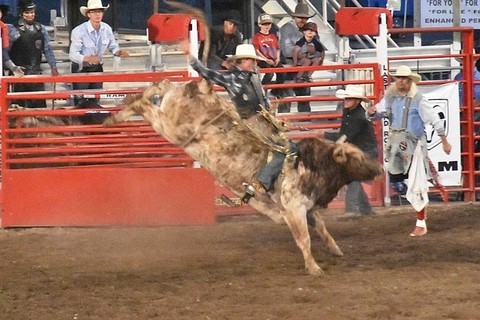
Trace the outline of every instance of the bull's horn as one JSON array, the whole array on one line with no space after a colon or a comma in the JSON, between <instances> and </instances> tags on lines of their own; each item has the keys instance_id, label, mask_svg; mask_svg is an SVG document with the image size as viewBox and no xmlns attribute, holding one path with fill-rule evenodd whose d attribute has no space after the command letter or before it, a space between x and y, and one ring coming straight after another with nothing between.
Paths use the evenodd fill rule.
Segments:
<instances>
[{"instance_id":1,"label":"bull's horn","mask_svg":"<svg viewBox=\"0 0 480 320\"><path fill-rule=\"evenodd\" d=\"M347 139L346 135L342 135L336 142L336 144L343 144L346 140Z\"/></svg>"}]
</instances>

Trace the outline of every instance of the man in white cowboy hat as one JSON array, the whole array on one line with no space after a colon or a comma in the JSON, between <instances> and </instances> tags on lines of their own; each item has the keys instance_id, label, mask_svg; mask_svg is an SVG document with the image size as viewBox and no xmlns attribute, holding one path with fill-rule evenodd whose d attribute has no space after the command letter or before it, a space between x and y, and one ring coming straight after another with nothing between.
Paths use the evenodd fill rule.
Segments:
<instances>
[{"instance_id":1,"label":"man in white cowboy hat","mask_svg":"<svg viewBox=\"0 0 480 320\"><path fill-rule=\"evenodd\" d=\"M52 76L56 76L59 74L57 69L55 56L50 45L48 33L45 27L36 20L36 6L34 2L30 0L20 0L18 4L19 14L19 18L13 25L9 25L10 55L13 64L21 68L21 73L17 68L15 74L12 69L13 74L21 75L22 72L27 75L41 75L42 52L50 66ZM13 86L13 92L45 91L44 83L18 83ZM45 108L46 104L44 100L17 100L12 102L28 108Z\"/></svg>"},{"instance_id":2,"label":"man in white cowboy hat","mask_svg":"<svg viewBox=\"0 0 480 320\"><path fill-rule=\"evenodd\" d=\"M182 41L180 46L186 55L192 68L198 72L200 76L209 81L225 88L234 104L239 115L243 119L248 119L258 114L262 108L266 110L270 110L270 104L263 90L257 68L257 61L264 61L263 57L258 56L254 47L252 44L241 44L237 46L235 54L229 57L229 60L233 62L232 68L225 72L221 72L207 68L197 59L191 54L189 40ZM264 194L273 187L274 182L281 172L286 155L279 152L274 152L272 158L261 171L258 175L256 181L252 181L251 184L256 193ZM290 154L296 153L296 144L290 143ZM244 197L246 203L249 199L247 192Z\"/></svg>"},{"instance_id":3,"label":"man in white cowboy hat","mask_svg":"<svg viewBox=\"0 0 480 320\"><path fill-rule=\"evenodd\" d=\"M342 135L346 135L346 141L355 145L364 152L368 156L378 160L378 149L374 129L372 122L367 119L365 112L365 106L361 103L368 103L371 101L365 96L363 86L359 85L347 85L345 89L338 89L335 96L343 100L343 110L341 126L339 132L323 131L319 131L318 136L333 141L337 141ZM373 213L367 194L366 194L360 181L354 181L347 185L345 200L345 209L347 214L355 216L364 215L369 215Z\"/></svg>"},{"instance_id":4,"label":"man in white cowboy hat","mask_svg":"<svg viewBox=\"0 0 480 320\"><path fill-rule=\"evenodd\" d=\"M200 76L213 83L221 86L225 88L235 105L240 116L245 119L250 117L260 111L260 106L268 110L270 107L268 100L263 90L257 70L257 61L263 61L265 58L258 56L253 45L249 44L241 44L236 47L235 55L229 55L228 60L233 63L229 71L223 72L207 68L197 59L190 53L190 45L188 41L182 41L181 47L187 57L192 68L198 72Z\"/></svg>"},{"instance_id":5,"label":"man in white cowboy hat","mask_svg":"<svg viewBox=\"0 0 480 320\"><path fill-rule=\"evenodd\" d=\"M410 169L416 150L418 150L416 156L422 159L427 178L431 178L431 173L429 169L425 134L424 130L426 124L431 124L441 139L444 152L448 155L452 148L447 139L443 122L424 96L416 87L421 78L417 73L412 72L408 66L402 65L397 68L395 73L391 74L394 78L394 83L387 88L385 95L379 103L368 109L368 115L378 118L384 117L389 119L390 124L388 140L385 151L388 162L388 170L390 181L395 189L401 194L407 194L407 198L415 209L417 220L415 229L409 235L413 237L422 236L427 233L426 218L426 206L429 197L422 197L420 202L412 195L411 190L407 190L404 180L410 177L409 181L418 181L417 177L419 172ZM419 182L419 188L428 189L428 179Z\"/></svg>"},{"instance_id":6,"label":"man in white cowboy hat","mask_svg":"<svg viewBox=\"0 0 480 320\"><path fill-rule=\"evenodd\" d=\"M102 21L104 13L110 6L103 6L102 0L88 0L87 6L81 6L80 9L81 14L89 19L89 20L79 25L72 30L69 57L72 62L72 73L83 72L103 72L103 65L102 58L107 50L111 51L114 56L123 57L129 56L128 52L121 50L115 38L111 27ZM99 89L103 87L103 83L73 83L73 89Z\"/></svg>"},{"instance_id":7,"label":"man in white cowboy hat","mask_svg":"<svg viewBox=\"0 0 480 320\"><path fill-rule=\"evenodd\" d=\"M303 37L303 29L309 18L313 16L309 11L308 5L304 3L298 3L291 15L293 19L283 25L280 29L280 45L282 56L282 61L284 64L293 65L293 53L296 42ZM298 102L297 108L299 112L310 112L311 110L309 102ZM297 96L310 95L310 88L299 88L294 90ZM291 110L279 110L279 112L288 112Z\"/></svg>"}]
</instances>

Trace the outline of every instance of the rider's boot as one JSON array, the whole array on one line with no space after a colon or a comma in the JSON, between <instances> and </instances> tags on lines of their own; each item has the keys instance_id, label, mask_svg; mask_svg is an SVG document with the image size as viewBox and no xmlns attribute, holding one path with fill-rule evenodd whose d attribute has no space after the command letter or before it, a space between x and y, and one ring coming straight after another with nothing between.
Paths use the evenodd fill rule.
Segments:
<instances>
[{"instance_id":1,"label":"rider's boot","mask_svg":"<svg viewBox=\"0 0 480 320\"><path fill-rule=\"evenodd\" d=\"M267 192L265 188L262 183L256 180L255 180L250 184L243 183L246 187L246 191L241 200L244 203L248 203L251 198L256 196L257 195L265 195Z\"/></svg>"}]
</instances>

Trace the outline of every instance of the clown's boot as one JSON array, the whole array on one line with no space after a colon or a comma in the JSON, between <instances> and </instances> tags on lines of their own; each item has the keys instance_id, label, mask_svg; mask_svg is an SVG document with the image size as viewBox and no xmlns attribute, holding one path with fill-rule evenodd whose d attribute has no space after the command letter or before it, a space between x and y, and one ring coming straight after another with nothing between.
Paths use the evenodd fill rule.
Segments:
<instances>
[{"instance_id":1,"label":"clown's boot","mask_svg":"<svg viewBox=\"0 0 480 320\"><path fill-rule=\"evenodd\" d=\"M426 216L426 208L424 208L420 211L416 213L417 221L416 219L416 224L415 228L410 234L411 237L416 237L423 236L427 233Z\"/></svg>"}]
</instances>

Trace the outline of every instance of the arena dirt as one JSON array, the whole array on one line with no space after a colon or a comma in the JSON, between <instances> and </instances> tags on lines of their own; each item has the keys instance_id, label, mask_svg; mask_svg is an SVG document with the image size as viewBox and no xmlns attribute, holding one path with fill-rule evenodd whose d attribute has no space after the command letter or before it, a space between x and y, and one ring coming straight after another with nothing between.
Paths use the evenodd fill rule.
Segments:
<instances>
[{"instance_id":1,"label":"arena dirt","mask_svg":"<svg viewBox=\"0 0 480 320\"><path fill-rule=\"evenodd\" d=\"M429 211L429 233L423 238L408 238L415 220L409 205L378 210L376 216L357 218L340 217L336 210L330 210L326 218L327 227L346 255L342 258L335 258L326 253L317 236L312 242L314 256L326 271L324 276L317 278L305 274L302 257L287 227L258 216L229 217L211 226L160 227L154 228L41 228L0 230L0 319L20 319L271 319L480 319L480 204L452 203L447 205L433 204Z\"/></svg>"}]
</instances>

